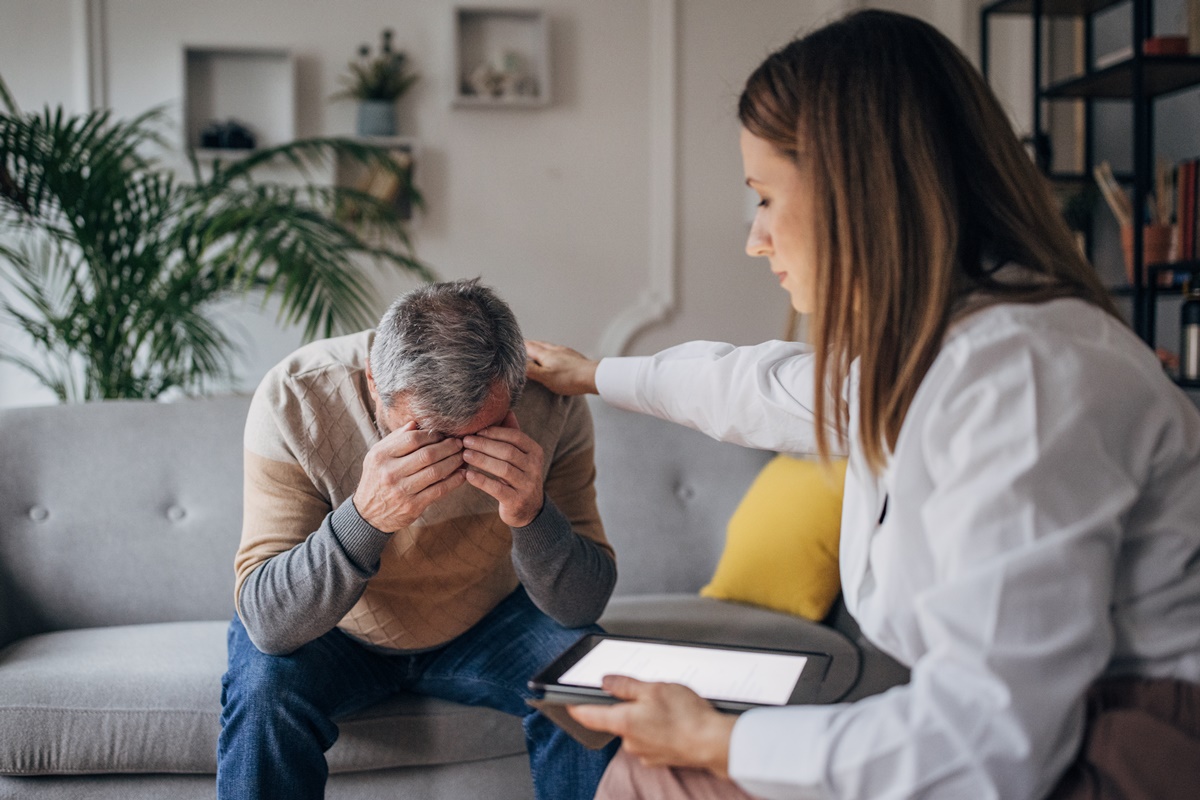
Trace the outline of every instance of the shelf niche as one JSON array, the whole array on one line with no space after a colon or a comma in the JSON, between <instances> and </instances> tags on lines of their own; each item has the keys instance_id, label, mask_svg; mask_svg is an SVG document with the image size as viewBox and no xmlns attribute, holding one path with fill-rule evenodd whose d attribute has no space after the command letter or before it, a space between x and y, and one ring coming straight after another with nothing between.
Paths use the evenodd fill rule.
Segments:
<instances>
[{"instance_id":1,"label":"shelf niche","mask_svg":"<svg viewBox=\"0 0 1200 800\"><path fill-rule=\"evenodd\" d=\"M353 188L382 200L393 203L402 219L411 220L413 216L412 196L405 190L402 181L380 169L370 167L354 159L340 155L335 161L333 179L336 185ZM406 174L406 181L411 185L414 179L416 140L411 137L354 136L349 138L362 143L387 149ZM348 208L347 213L353 216L354 210Z\"/></svg>"},{"instance_id":2,"label":"shelf niche","mask_svg":"<svg viewBox=\"0 0 1200 800\"><path fill-rule=\"evenodd\" d=\"M455 7L453 24L455 89L452 104L461 108L538 108L550 105L551 74L550 69L549 22L544 10L495 7Z\"/></svg>"},{"instance_id":3,"label":"shelf niche","mask_svg":"<svg viewBox=\"0 0 1200 800\"><path fill-rule=\"evenodd\" d=\"M189 46L184 48L184 92L183 105L185 146L194 150L200 158L236 159L251 153L252 149L230 148L206 148L202 146L202 132L212 122L224 123L233 120L249 129L255 137L255 149L283 144L295 139L295 66L291 52L282 49Z\"/></svg>"}]
</instances>

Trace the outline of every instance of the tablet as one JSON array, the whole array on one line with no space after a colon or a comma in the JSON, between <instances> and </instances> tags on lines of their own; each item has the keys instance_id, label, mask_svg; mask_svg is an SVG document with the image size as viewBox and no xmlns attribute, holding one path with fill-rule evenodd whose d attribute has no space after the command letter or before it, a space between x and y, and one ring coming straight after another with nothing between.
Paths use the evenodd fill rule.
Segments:
<instances>
[{"instance_id":1,"label":"tablet","mask_svg":"<svg viewBox=\"0 0 1200 800\"><path fill-rule=\"evenodd\" d=\"M602 634L585 636L529 682L529 688L547 700L571 704L620 702L600 688L603 677L612 674L626 675L643 681L677 683L688 687L720 709L736 713L760 706L782 706L815 702L831 659L829 654L743 647Z\"/></svg>"}]
</instances>

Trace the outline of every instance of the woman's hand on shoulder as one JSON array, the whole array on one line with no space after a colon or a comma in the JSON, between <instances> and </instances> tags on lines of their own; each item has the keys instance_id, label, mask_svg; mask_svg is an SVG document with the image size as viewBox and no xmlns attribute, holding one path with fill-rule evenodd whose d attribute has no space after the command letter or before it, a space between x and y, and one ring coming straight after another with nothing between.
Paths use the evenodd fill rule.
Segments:
<instances>
[{"instance_id":1,"label":"woman's hand on shoulder","mask_svg":"<svg viewBox=\"0 0 1200 800\"><path fill-rule=\"evenodd\" d=\"M569 347L533 340L526 340L527 358L527 376L559 394L565 395L598 394L595 378L599 361L590 359Z\"/></svg>"},{"instance_id":2,"label":"woman's hand on shoulder","mask_svg":"<svg viewBox=\"0 0 1200 800\"><path fill-rule=\"evenodd\" d=\"M606 676L602 684L605 691L625 701L614 705L577 705L568 707L568 713L585 727L621 736L623 749L649 766L673 766L705 769L723 778L727 777L730 741L736 717L720 712L690 689L678 684L643 682L626 676Z\"/></svg>"}]
</instances>

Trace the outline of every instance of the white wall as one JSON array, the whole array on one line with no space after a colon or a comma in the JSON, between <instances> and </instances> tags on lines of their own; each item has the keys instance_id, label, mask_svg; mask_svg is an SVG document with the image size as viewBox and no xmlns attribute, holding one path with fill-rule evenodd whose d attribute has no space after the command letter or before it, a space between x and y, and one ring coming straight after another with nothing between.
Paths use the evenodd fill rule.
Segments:
<instances>
[{"instance_id":1,"label":"white wall","mask_svg":"<svg viewBox=\"0 0 1200 800\"><path fill-rule=\"evenodd\" d=\"M60 102L75 110L87 107L86 8L100 8L106 71L103 95L119 116L130 116L165 102L179 115L184 44L286 47L298 57L297 122L299 135L352 133L354 105L328 101L343 65L384 26L395 28L398 45L409 52L422 79L401 105L402 132L419 139L418 180L429 208L413 225L418 254L445 279L480 275L512 303L528 335L562 342L595 354L646 289L667 280L665 317L632 329L624 351L643 354L694 337L750 343L782 334L788 304L764 265L744 255L742 248L748 225L734 110L742 81L769 50L858 2L851 0L750 0L539 0L553 22L554 103L545 110L504 111L449 108L451 0L350 0L336 5L320 0L207 0L201 4L152 0L0 0L0 71L25 109ZM665 228L652 185L663 149L662 130L673 109L661 107L653 80L664 46L652 38L663 2L675 19L675 136L664 144L675 161L675 226ZM264 370L301 342L297 331L278 328L272 310L239 303L221 312L246 347L237 388L251 389ZM958 41L971 37L976 15L947 0L877 3L932 19ZM0 406L53 402L51 395L8 364L0 364ZM382 276L378 310L410 281ZM675 249L672 264L652 262L666 242Z\"/></svg>"}]
</instances>

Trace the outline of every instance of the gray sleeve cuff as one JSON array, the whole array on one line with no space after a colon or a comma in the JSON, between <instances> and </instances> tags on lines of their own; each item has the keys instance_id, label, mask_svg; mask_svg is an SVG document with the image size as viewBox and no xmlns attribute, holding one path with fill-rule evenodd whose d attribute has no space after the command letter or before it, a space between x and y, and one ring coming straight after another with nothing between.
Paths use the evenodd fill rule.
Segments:
<instances>
[{"instance_id":1,"label":"gray sleeve cuff","mask_svg":"<svg viewBox=\"0 0 1200 800\"><path fill-rule=\"evenodd\" d=\"M594 623L602 613L616 581L616 569L612 557L595 542L575 533L568 518L546 496L542 510L529 525L513 529L513 565L519 579L536 606L565 627L576 628Z\"/></svg>"},{"instance_id":2,"label":"gray sleeve cuff","mask_svg":"<svg viewBox=\"0 0 1200 800\"><path fill-rule=\"evenodd\" d=\"M574 535L570 522L549 497L544 495L543 506L538 515L528 525L512 529L514 550L520 559L540 559L551 555L565 546L569 546Z\"/></svg>"},{"instance_id":3,"label":"gray sleeve cuff","mask_svg":"<svg viewBox=\"0 0 1200 800\"><path fill-rule=\"evenodd\" d=\"M331 514L330 521L331 530L346 554L358 569L373 575L377 569L382 552L392 535L381 531L368 524L358 513L351 495Z\"/></svg>"}]
</instances>

